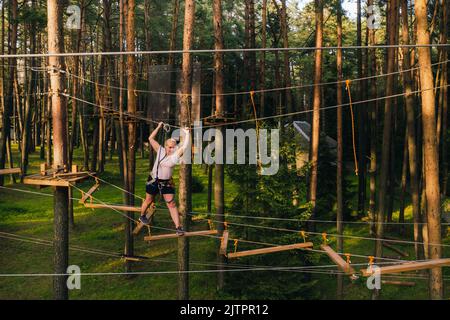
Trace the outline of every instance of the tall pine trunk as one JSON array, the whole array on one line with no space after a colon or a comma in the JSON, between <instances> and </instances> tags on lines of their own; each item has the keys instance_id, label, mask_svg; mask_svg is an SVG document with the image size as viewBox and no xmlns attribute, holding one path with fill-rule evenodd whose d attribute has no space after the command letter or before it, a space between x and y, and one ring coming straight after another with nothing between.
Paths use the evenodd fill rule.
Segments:
<instances>
[{"instance_id":1,"label":"tall pine trunk","mask_svg":"<svg viewBox=\"0 0 450 320\"><path fill-rule=\"evenodd\" d=\"M322 49L315 50L314 79L313 106L312 134L310 154L311 168L309 199L311 206L311 220L315 219L317 209L316 204L318 177L318 160L319 146L320 124L320 110L322 102L321 99L321 89L320 84L322 80ZM322 48L323 36L323 4L322 0L315 0L315 12L316 26L315 33L316 35L315 48ZM310 229L314 231L314 224L311 223Z\"/></svg>"},{"instance_id":2,"label":"tall pine trunk","mask_svg":"<svg viewBox=\"0 0 450 320\"><path fill-rule=\"evenodd\" d=\"M438 152L436 136L435 97L433 87L433 74L431 68L431 50L427 47L417 47L420 70L420 77L422 104L423 144L424 148L424 162L425 188L427 212L427 220L429 243L429 255L431 259L440 259L442 254L441 239L439 176ZM415 0L415 10L417 22L417 45L430 45L430 36L428 32L427 11L427 7L426 0ZM442 268L431 268L430 277L430 299L442 299L443 295Z\"/></svg>"},{"instance_id":3,"label":"tall pine trunk","mask_svg":"<svg viewBox=\"0 0 450 320\"><path fill-rule=\"evenodd\" d=\"M133 118L128 124L128 153L127 164L128 178L127 189L128 193L127 200L127 205L134 206L135 200L134 196L135 188L136 151L136 123ZM136 59L134 55L129 54L127 57L127 108L128 114L132 117L136 115L136 78L135 71ZM127 51L135 51L135 0L128 0L126 33ZM127 215L128 218L126 222L126 240L125 255L134 255L134 241L132 233L133 228L134 212L128 212ZM126 266L127 272L131 270L131 265L129 261Z\"/></svg>"},{"instance_id":4,"label":"tall pine trunk","mask_svg":"<svg viewBox=\"0 0 450 320\"><path fill-rule=\"evenodd\" d=\"M49 64L51 88L52 110L53 142L53 152L54 158L53 169L63 169L67 162L67 130L66 126L67 120L67 102L63 95L65 82L64 75L54 68L65 69L64 63L64 59L60 57L52 56L49 59ZM57 274L65 274L67 271L69 257L68 252L69 237L68 230L68 188L64 187L55 187L54 192L54 254L54 272ZM48 20L48 51L51 53L64 53L63 21L63 4L56 0L48 0L47 4ZM68 289L66 283L67 276L56 276L53 282L54 294L54 298L58 300L64 300L68 299Z\"/></svg>"},{"instance_id":5,"label":"tall pine trunk","mask_svg":"<svg viewBox=\"0 0 450 320\"><path fill-rule=\"evenodd\" d=\"M337 88L337 165L336 185L337 191L337 208L336 212L337 228L337 232L339 236L337 240L337 252L343 252L343 238L341 237L343 233L343 209L344 204L343 197L343 132L342 109L343 98L342 95L342 83L343 79L342 62L342 49L338 49L336 58L338 83ZM340 0L338 0L337 5L337 46L342 48L342 9ZM337 299L343 299L343 275L338 273L337 284Z\"/></svg>"},{"instance_id":6,"label":"tall pine trunk","mask_svg":"<svg viewBox=\"0 0 450 320\"><path fill-rule=\"evenodd\" d=\"M412 203L414 227L414 235L416 259L420 260L423 259L423 253L422 246L419 244L422 240L420 225L421 220L420 213L420 199L419 180L417 162L417 148L414 104L413 85L413 81L411 76L411 72L403 72L403 85L405 92L406 115L407 121L407 134L408 155L410 179L411 199ZM407 0L401 0L402 22L402 38L403 44L407 45L410 44L408 26L408 21ZM402 49L403 53L403 70L409 70L411 67L411 58L409 48L405 47Z\"/></svg>"},{"instance_id":7,"label":"tall pine trunk","mask_svg":"<svg viewBox=\"0 0 450 320\"><path fill-rule=\"evenodd\" d=\"M219 236L222 236L224 229L224 223L225 219L224 212L224 164L215 164L214 194L216 214L217 225ZM224 117L225 104L225 100L223 95L224 91L224 80L223 69L224 65L222 52L216 52L214 55L215 77L215 103L216 107L215 114L218 117ZM224 44L222 26L222 0L214 0L213 5L213 17L214 29L215 49L220 50L224 49ZM217 154L224 154L218 150L222 149L223 152L223 127L216 128L216 150ZM218 272L218 290L222 289L224 285L224 272ZM219 270L222 270L226 261L223 255L219 254L218 257Z\"/></svg>"},{"instance_id":8,"label":"tall pine trunk","mask_svg":"<svg viewBox=\"0 0 450 320\"><path fill-rule=\"evenodd\" d=\"M14 92L15 72L16 62L17 64L15 57L8 60L9 65L9 77L7 85L6 96L3 113L2 124L2 132L0 140L0 169L4 169L7 155L6 155L8 140L10 139L11 115L13 108L14 100L13 96ZM17 50L16 46L17 42L18 26L18 5L17 0L11 0L9 4L10 10L8 16L11 17L10 27L10 31L8 36L10 45L9 50L9 54L16 54ZM0 174L0 187L4 182L4 176Z\"/></svg>"},{"instance_id":9,"label":"tall pine trunk","mask_svg":"<svg viewBox=\"0 0 450 320\"><path fill-rule=\"evenodd\" d=\"M188 164L181 164L179 174L180 183L179 188L179 211L181 216L184 216L184 228L188 231L190 227L190 214L192 210L191 188L192 172L192 165ZM190 116L190 107L189 96L192 86L192 58L190 53L184 52L182 59L182 76L181 91L182 95L181 102L181 116L180 123L182 127L190 126L189 120ZM178 267L179 275L178 298L181 300L187 300L189 297L189 276L185 271L189 271L189 239L185 237L178 238ZM183 50L187 51L192 49L193 43L195 16L195 0L186 0L185 5L185 17L183 39Z\"/></svg>"}]
</instances>

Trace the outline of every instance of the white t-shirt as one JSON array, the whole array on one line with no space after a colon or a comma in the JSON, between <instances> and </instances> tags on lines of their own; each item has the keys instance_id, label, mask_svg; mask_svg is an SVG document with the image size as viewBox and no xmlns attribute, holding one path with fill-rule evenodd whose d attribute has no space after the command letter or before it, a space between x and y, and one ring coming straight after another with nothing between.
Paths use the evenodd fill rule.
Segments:
<instances>
[{"instance_id":1,"label":"white t-shirt","mask_svg":"<svg viewBox=\"0 0 450 320\"><path fill-rule=\"evenodd\" d=\"M178 164L179 160L179 156L177 154L176 150L170 155L166 157L166 151L164 147L160 146L157 153L157 157L152 170L152 178L157 178L165 180L171 179L172 175L174 166ZM159 168L157 167L159 163Z\"/></svg>"}]
</instances>

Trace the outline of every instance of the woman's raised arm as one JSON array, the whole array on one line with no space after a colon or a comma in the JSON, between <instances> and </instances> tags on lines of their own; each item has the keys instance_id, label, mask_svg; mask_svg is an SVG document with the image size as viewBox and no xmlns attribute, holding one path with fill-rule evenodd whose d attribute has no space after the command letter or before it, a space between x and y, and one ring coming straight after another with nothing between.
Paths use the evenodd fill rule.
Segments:
<instances>
[{"instance_id":1,"label":"woman's raised arm","mask_svg":"<svg viewBox=\"0 0 450 320\"><path fill-rule=\"evenodd\" d=\"M163 122L160 122L157 127L158 128L155 128L151 134L148 139L150 144L155 151L156 152L158 152L160 145L155 139L156 136L163 125Z\"/></svg>"}]
</instances>

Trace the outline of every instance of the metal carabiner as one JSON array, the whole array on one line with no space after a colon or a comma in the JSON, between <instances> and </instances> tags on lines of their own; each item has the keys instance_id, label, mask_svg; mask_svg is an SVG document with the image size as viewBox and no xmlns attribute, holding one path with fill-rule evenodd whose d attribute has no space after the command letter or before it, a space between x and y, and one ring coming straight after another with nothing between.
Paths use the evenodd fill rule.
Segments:
<instances>
[{"instance_id":1,"label":"metal carabiner","mask_svg":"<svg viewBox=\"0 0 450 320\"><path fill-rule=\"evenodd\" d=\"M165 132L169 132L170 130L170 125L166 123L164 123L163 126L163 128Z\"/></svg>"}]
</instances>

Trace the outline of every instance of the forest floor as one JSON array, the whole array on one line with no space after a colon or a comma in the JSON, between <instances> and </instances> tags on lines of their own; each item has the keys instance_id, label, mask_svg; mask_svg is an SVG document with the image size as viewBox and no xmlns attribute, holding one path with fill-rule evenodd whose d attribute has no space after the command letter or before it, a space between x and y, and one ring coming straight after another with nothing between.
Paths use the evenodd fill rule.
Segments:
<instances>
[{"instance_id":1,"label":"forest floor","mask_svg":"<svg viewBox=\"0 0 450 320\"><path fill-rule=\"evenodd\" d=\"M11 190L0 189L0 232L14 234L30 238L52 240L53 234L53 202L51 188L39 189L19 184L12 185L9 177L5 177L6 187L45 193L50 196L45 196L23 193ZM82 277L81 290L70 290L70 299L149 299L168 300L177 298L177 273L132 276L116 275ZM70 245L120 254L124 244L124 218L117 212L108 209L94 210L83 207L74 199L75 228L70 232ZM36 243L0 238L0 274L25 273L53 273L52 247ZM133 270L137 272L177 271L177 241L173 239L160 241L149 244L142 240L146 231L135 238L135 254L151 257L151 261L147 260L134 264ZM52 299L52 278L47 276L34 277L0 277L0 299ZM124 272L124 264L122 259L106 255L70 250L69 265L78 265L83 273L117 273ZM213 265L216 261L217 239L205 237L190 239L190 252L191 270L206 270L215 269ZM417 273L397 280L414 281L416 286L407 287L384 284L381 299L428 299L427 280L419 277L425 277L427 273ZM216 273L194 273L190 275L190 299L220 299L221 297L216 291ZM315 288L322 300L336 298L336 275L313 274L312 279L317 281ZM207 175L200 166L194 166L193 173L202 183L204 188L203 192L193 194L193 211L207 212ZM353 282L345 277L345 299L370 299L371 291L367 289L364 278ZM346 237L344 251L367 256L374 254L374 241ZM105 203L122 203L122 191L101 182L101 188L93 195ZM136 195L145 196L145 183L148 173L148 160L137 156ZM105 172L100 178L116 185L121 185L116 158L106 164ZM350 224L345 227L345 236L369 237L369 228L367 224ZM173 229L167 210L161 210L156 213L154 224L162 228ZM232 183L226 181L226 205L230 204L237 192ZM29 173L39 172L39 151L31 155ZM414 259L414 245L393 245L408 253L410 257L399 259ZM317 227L319 232L336 233L335 224L324 224ZM193 230L204 230L209 227L206 221L193 222ZM92 180L76 186L86 191L94 184ZM443 239L445 244L450 245L449 232L446 225ZM450 299L450 280L445 280L446 299ZM386 257L399 258L397 253L384 248ZM402 239L411 240L411 232L412 226L408 225L406 234ZM73 163L82 163L81 155L77 149ZM333 263L324 255L320 260L321 266ZM352 263L367 263L367 259L354 257ZM405 215L407 221L411 221L411 207L407 207ZM445 277L450 278L450 268L443 268ZM444 257L450 257L449 247L444 247ZM80 192L74 191L73 198L81 198ZM390 235L401 238L395 231L391 229ZM397 221L398 210L394 214L394 221ZM166 206L162 202L157 207ZM138 206L141 199L137 199ZM332 248L336 244L331 242Z\"/></svg>"}]
</instances>

